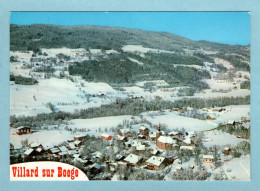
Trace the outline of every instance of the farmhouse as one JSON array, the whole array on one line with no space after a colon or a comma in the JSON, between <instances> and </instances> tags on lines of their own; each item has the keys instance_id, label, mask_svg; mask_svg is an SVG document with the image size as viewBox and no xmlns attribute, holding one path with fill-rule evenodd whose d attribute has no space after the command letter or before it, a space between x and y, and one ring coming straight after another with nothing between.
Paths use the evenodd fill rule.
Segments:
<instances>
[{"instance_id":1,"label":"farmhouse","mask_svg":"<svg viewBox=\"0 0 260 191\"><path fill-rule=\"evenodd\" d=\"M124 160L124 162L131 165L132 166L136 166L141 163L142 159L142 157L140 156L138 156L134 154L131 154L127 156Z\"/></svg>"},{"instance_id":2,"label":"farmhouse","mask_svg":"<svg viewBox=\"0 0 260 191\"><path fill-rule=\"evenodd\" d=\"M27 149L24 153L24 158L27 158L33 156L35 153L34 149L28 148L30 149Z\"/></svg>"},{"instance_id":3,"label":"farmhouse","mask_svg":"<svg viewBox=\"0 0 260 191\"><path fill-rule=\"evenodd\" d=\"M143 127L140 127L139 131L140 135L148 136L149 134L149 129L147 127L141 126Z\"/></svg>"},{"instance_id":4,"label":"farmhouse","mask_svg":"<svg viewBox=\"0 0 260 191\"><path fill-rule=\"evenodd\" d=\"M153 141L156 139L156 132L150 132L148 138L148 140Z\"/></svg>"},{"instance_id":5,"label":"farmhouse","mask_svg":"<svg viewBox=\"0 0 260 191\"><path fill-rule=\"evenodd\" d=\"M163 162L165 162L165 158L163 157L154 156L150 157L146 162L147 164L147 168L151 170L156 170L163 169L165 167L165 163Z\"/></svg>"},{"instance_id":6,"label":"farmhouse","mask_svg":"<svg viewBox=\"0 0 260 191\"><path fill-rule=\"evenodd\" d=\"M86 137L87 136L83 134L79 134L74 136L74 141L81 141L85 139Z\"/></svg>"},{"instance_id":7,"label":"farmhouse","mask_svg":"<svg viewBox=\"0 0 260 191\"><path fill-rule=\"evenodd\" d=\"M213 161L213 157L214 159L213 155L203 155L203 162L206 163L212 163Z\"/></svg>"},{"instance_id":8,"label":"farmhouse","mask_svg":"<svg viewBox=\"0 0 260 191\"><path fill-rule=\"evenodd\" d=\"M224 153L225 155L229 155L231 153L231 149L227 147L224 148Z\"/></svg>"},{"instance_id":9,"label":"farmhouse","mask_svg":"<svg viewBox=\"0 0 260 191\"><path fill-rule=\"evenodd\" d=\"M118 132L118 133L120 136L131 137L131 133L130 133L129 129L120 129Z\"/></svg>"},{"instance_id":10,"label":"farmhouse","mask_svg":"<svg viewBox=\"0 0 260 191\"><path fill-rule=\"evenodd\" d=\"M113 137L107 134L102 134L101 137L102 140L111 140L112 138Z\"/></svg>"},{"instance_id":11,"label":"farmhouse","mask_svg":"<svg viewBox=\"0 0 260 191\"><path fill-rule=\"evenodd\" d=\"M174 140L170 137L165 136L161 136L157 139L156 144L156 146L161 149L174 149L174 146L176 146L176 141Z\"/></svg>"},{"instance_id":12,"label":"farmhouse","mask_svg":"<svg viewBox=\"0 0 260 191\"><path fill-rule=\"evenodd\" d=\"M215 120L214 116L210 115L207 115L206 118L208 120Z\"/></svg>"},{"instance_id":13,"label":"farmhouse","mask_svg":"<svg viewBox=\"0 0 260 191\"><path fill-rule=\"evenodd\" d=\"M193 140L192 140L190 136L186 136L184 140L183 141L182 145L185 146L195 146L195 144Z\"/></svg>"},{"instance_id":14,"label":"farmhouse","mask_svg":"<svg viewBox=\"0 0 260 191\"><path fill-rule=\"evenodd\" d=\"M30 134L31 132L31 128L26 126L21 126L17 128L16 129L16 134L20 135L25 134Z\"/></svg>"}]
</instances>

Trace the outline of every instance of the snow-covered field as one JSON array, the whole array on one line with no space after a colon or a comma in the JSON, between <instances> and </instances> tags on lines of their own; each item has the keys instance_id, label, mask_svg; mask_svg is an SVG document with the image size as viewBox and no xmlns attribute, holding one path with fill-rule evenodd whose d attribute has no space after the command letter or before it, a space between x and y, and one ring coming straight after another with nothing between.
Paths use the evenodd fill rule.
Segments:
<instances>
[{"instance_id":1,"label":"snow-covered field","mask_svg":"<svg viewBox=\"0 0 260 191\"><path fill-rule=\"evenodd\" d=\"M212 129L217 127L217 124L210 121L201 120L197 119L180 116L172 112L165 112L165 114L158 115L154 115L155 112L148 112L150 113L143 114L144 118L148 121L155 125L161 124L165 124L170 129L179 129L179 130L183 128L187 131L204 131Z\"/></svg>"},{"instance_id":2,"label":"snow-covered field","mask_svg":"<svg viewBox=\"0 0 260 191\"><path fill-rule=\"evenodd\" d=\"M11 128L10 131L10 143L12 143L16 149L21 147L21 141L23 141L27 139L29 144L31 143L48 144L57 145L63 143L63 142L73 138L74 137L73 133L69 131L51 130L44 130L36 132L31 134L21 135L16 135L15 133L15 129Z\"/></svg>"},{"instance_id":3,"label":"snow-covered field","mask_svg":"<svg viewBox=\"0 0 260 191\"><path fill-rule=\"evenodd\" d=\"M235 158L231 160L224 163L223 168L229 179L234 180L250 180L250 156L243 156L239 158Z\"/></svg>"},{"instance_id":4,"label":"snow-covered field","mask_svg":"<svg viewBox=\"0 0 260 191\"><path fill-rule=\"evenodd\" d=\"M210 131L204 132L204 138L202 139L203 145L207 147L211 147L215 145L222 146L229 145L233 144L233 145L247 140L239 138L238 138L235 136L228 133L223 132L215 130L214 131Z\"/></svg>"}]
</instances>

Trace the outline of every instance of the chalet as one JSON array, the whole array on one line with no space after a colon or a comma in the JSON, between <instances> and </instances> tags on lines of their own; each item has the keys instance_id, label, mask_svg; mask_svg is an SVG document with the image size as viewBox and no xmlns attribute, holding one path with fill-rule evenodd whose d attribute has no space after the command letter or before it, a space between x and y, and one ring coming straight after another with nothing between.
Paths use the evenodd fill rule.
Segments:
<instances>
[{"instance_id":1,"label":"chalet","mask_svg":"<svg viewBox=\"0 0 260 191\"><path fill-rule=\"evenodd\" d=\"M117 161L120 161L124 159L125 157L123 155L117 154L115 157L116 162Z\"/></svg>"},{"instance_id":2,"label":"chalet","mask_svg":"<svg viewBox=\"0 0 260 191\"><path fill-rule=\"evenodd\" d=\"M141 163L142 159L142 157L140 156L138 156L134 154L131 154L127 156L123 161L128 164L132 166L136 166Z\"/></svg>"},{"instance_id":3,"label":"chalet","mask_svg":"<svg viewBox=\"0 0 260 191\"><path fill-rule=\"evenodd\" d=\"M231 153L231 149L227 147L224 148L224 153L225 155L229 155Z\"/></svg>"},{"instance_id":4,"label":"chalet","mask_svg":"<svg viewBox=\"0 0 260 191\"><path fill-rule=\"evenodd\" d=\"M145 135L139 134L138 137L138 139L146 139L147 137Z\"/></svg>"},{"instance_id":5,"label":"chalet","mask_svg":"<svg viewBox=\"0 0 260 191\"><path fill-rule=\"evenodd\" d=\"M174 162L177 158L178 157L170 155L165 157L165 162L164 162L166 166L173 164Z\"/></svg>"},{"instance_id":6,"label":"chalet","mask_svg":"<svg viewBox=\"0 0 260 191\"><path fill-rule=\"evenodd\" d=\"M235 126L236 124L236 122L232 120L229 120L227 124L227 125L231 126Z\"/></svg>"},{"instance_id":7,"label":"chalet","mask_svg":"<svg viewBox=\"0 0 260 191\"><path fill-rule=\"evenodd\" d=\"M246 123L250 123L250 119L246 119L242 122Z\"/></svg>"},{"instance_id":8,"label":"chalet","mask_svg":"<svg viewBox=\"0 0 260 191\"><path fill-rule=\"evenodd\" d=\"M152 155L157 155L161 152L159 150L155 148L156 149L152 149L151 152Z\"/></svg>"},{"instance_id":9,"label":"chalet","mask_svg":"<svg viewBox=\"0 0 260 191\"><path fill-rule=\"evenodd\" d=\"M207 115L206 118L208 120L215 120L214 116L210 115Z\"/></svg>"},{"instance_id":10,"label":"chalet","mask_svg":"<svg viewBox=\"0 0 260 191\"><path fill-rule=\"evenodd\" d=\"M50 156L51 155L53 154L57 154L61 151L57 148L55 146L53 149L52 147L49 151Z\"/></svg>"},{"instance_id":11,"label":"chalet","mask_svg":"<svg viewBox=\"0 0 260 191\"><path fill-rule=\"evenodd\" d=\"M112 138L112 136L107 134L102 134L101 137L102 140L111 140Z\"/></svg>"},{"instance_id":12,"label":"chalet","mask_svg":"<svg viewBox=\"0 0 260 191\"><path fill-rule=\"evenodd\" d=\"M41 144L37 143L31 143L27 146L29 146L29 148L35 149L39 148L43 149L43 146Z\"/></svg>"},{"instance_id":13,"label":"chalet","mask_svg":"<svg viewBox=\"0 0 260 191\"><path fill-rule=\"evenodd\" d=\"M148 138L147 139L151 141L154 141L156 138L156 132L150 132Z\"/></svg>"},{"instance_id":14,"label":"chalet","mask_svg":"<svg viewBox=\"0 0 260 191\"><path fill-rule=\"evenodd\" d=\"M76 141L75 140L73 144L77 147L80 147L83 143L81 141L77 140Z\"/></svg>"},{"instance_id":15,"label":"chalet","mask_svg":"<svg viewBox=\"0 0 260 191\"><path fill-rule=\"evenodd\" d=\"M159 170L164 168L165 167L165 163L163 162L165 162L165 158L163 157L153 156L149 158L146 162L147 164L147 168L150 170Z\"/></svg>"},{"instance_id":16,"label":"chalet","mask_svg":"<svg viewBox=\"0 0 260 191\"><path fill-rule=\"evenodd\" d=\"M73 143L69 143L67 146L69 150L73 150L76 149L75 145Z\"/></svg>"},{"instance_id":17,"label":"chalet","mask_svg":"<svg viewBox=\"0 0 260 191\"><path fill-rule=\"evenodd\" d=\"M79 134L74 136L74 141L83 141L86 137L87 136L83 134Z\"/></svg>"},{"instance_id":18,"label":"chalet","mask_svg":"<svg viewBox=\"0 0 260 191\"><path fill-rule=\"evenodd\" d=\"M193 140L192 140L190 136L186 136L183 141L182 144L184 146L195 146L195 144Z\"/></svg>"},{"instance_id":19,"label":"chalet","mask_svg":"<svg viewBox=\"0 0 260 191\"><path fill-rule=\"evenodd\" d=\"M141 126L143 127L140 127L139 131L140 135L148 136L149 134L149 129L147 127Z\"/></svg>"},{"instance_id":20,"label":"chalet","mask_svg":"<svg viewBox=\"0 0 260 191\"><path fill-rule=\"evenodd\" d=\"M30 134L31 132L31 128L26 126L21 126L17 128L16 129L16 134L20 135L25 134Z\"/></svg>"},{"instance_id":21,"label":"chalet","mask_svg":"<svg viewBox=\"0 0 260 191\"><path fill-rule=\"evenodd\" d=\"M127 140L128 139L124 136L117 135L116 138L118 141L122 142L126 142Z\"/></svg>"},{"instance_id":22,"label":"chalet","mask_svg":"<svg viewBox=\"0 0 260 191\"><path fill-rule=\"evenodd\" d=\"M118 132L118 133L120 136L131 137L131 134L129 129L120 129Z\"/></svg>"},{"instance_id":23,"label":"chalet","mask_svg":"<svg viewBox=\"0 0 260 191\"><path fill-rule=\"evenodd\" d=\"M142 145L140 144L136 146L136 150L139 152L144 152L146 148L145 149L145 145Z\"/></svg>"},{"instance_id":24,"label":"chalet","mask_svg":"<svg viewBox=\"0 0 260 191\"><path fill-rule=\"evenodd\" d=\"M156 146L161 149L174 149L176 145L176 141L174 140L170 137L165 136L161 136L157 139L156 144Z\"/></svg>"},{"instance_id":25,"label":"chalet","mask_svg":"<svg viewBox=\"0 0 260 191\"><path fill-rule=\"evenodd\" d=\"M213 157L214 159L213 155L203 155L203 162L206 163L212 163L213 161Z\"/></svg>"},{"instance_id":26,"label":"chalet","mask_svg":"<svg viewBox=\"0 0 260 191\"><path fill-rule=\"evenodd\" d=\"M35 153L34 149L31 148L27 149L24 153L24 158L28 158L34 156L35 154Z\"/></svg>"},{"instance_id":27,"label":"chalet","mask_svg":"<svg viewBox=\"0 0 260 191\"><path fill-rule=\"evenodd\" d=\"M168 132L168 136L172 136L171 137L179 135L178 134L178 132L177 131L173 131L169 133Z\"/></svg>"}]
</instances>

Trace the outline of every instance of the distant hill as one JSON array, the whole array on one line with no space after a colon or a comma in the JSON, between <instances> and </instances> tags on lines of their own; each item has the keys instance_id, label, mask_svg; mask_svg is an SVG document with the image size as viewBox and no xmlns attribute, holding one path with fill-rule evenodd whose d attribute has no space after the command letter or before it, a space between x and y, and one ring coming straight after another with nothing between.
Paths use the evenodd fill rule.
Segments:
<instances>
[{"instance_id":1,"label":"distant hill","mask_svg":"<svg viewBox=\"0 0 260 191\"><path fill-rule=\"evenodd\" d=\"M250 71L250 47L238 45L234 46L205 41L194 41L180 36L165 32L155 32L132 29L114 27L92 26L61 26L36 24L34 25L10 25L10 48L12 51L21 50L34 50L44 48L58 48L65 47L74 49L77 48L92 49L111 50L116 50L119 54L102 56L97 59L77 63L69 67L69 71L70 75L80 75L87 80L92 81L100 81L110 83L133 83L139 80L163 79L168 83L172 85L186 85L200 89L208 88L206 84L203 84L202 79L208 79L212 77L208 68L204 64L205 61L211 63L211 70L215 70L220 73L227 72L225 66L215 64L214 59L217 58L225 60L231 63L235 70ZM123 51L122 48L127 45L137 45L158 50L158 52L147 52L142 54L135 52L131 52ZM143 63L143 65L138 64L138 62Z\"/></svg>"}]
</instances>

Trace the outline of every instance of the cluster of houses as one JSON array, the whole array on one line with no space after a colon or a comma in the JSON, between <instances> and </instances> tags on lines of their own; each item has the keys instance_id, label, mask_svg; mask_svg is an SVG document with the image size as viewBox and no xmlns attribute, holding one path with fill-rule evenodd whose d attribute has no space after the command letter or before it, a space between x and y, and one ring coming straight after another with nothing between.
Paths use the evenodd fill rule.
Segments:
<instances>
[{"instance_id":1,"label":"cluster of houses","mask_svg":"<svg viewBox=\"0 0 260 191\"><path fill-rule=\"evenodd\" d=\"M116 172L119 168L126 167L141 167L150 170L160 170L172 164L176 164L178 165L182 163L174 163L179 159L175 156L167 156L166 151L169 150L186 150L193 152L195 148L196 136L194 132L188 132L184 133L173 131L166 134L159 126L157 131L151 132L147 126L140 126L138 135L133 136L129 128L119 129L117 134L110 135L106 134L102 134L99 138L103 140L107 143L106 146L110 146L113 145L113 140L116 140L124 144L125 149L132 152L122 152L125 154L115 154L114 161L105 161L105 165L113 172ZM48 158L51 160L58 160L65 159L69 157L76 161L88 166L88 171L94 176L100 173L104 165L96 163L96 159L101 157L102 153L98 151L90 154L90 157L83 156L80 153L80 149L88 135L82 133L75 135L73 139L69 140L61 146L56 146L48 144L30 143L23 154L25 159L35 158L43 156ZM31 133L31 128L22 126L17 128L16 131L17 135ZM203 163L212 163L214 158L213 155L203 155ZM231 150L230 148L225 148L224 152L225 156L230 154ZM149 158L145 158L143 154L146 151L150 153ZM176 168L176 172L182 170L182 168ZM10 150L14 149L11 145ZM135 150L131 150L132 147Z\"/></svg>"}]
</instances>

